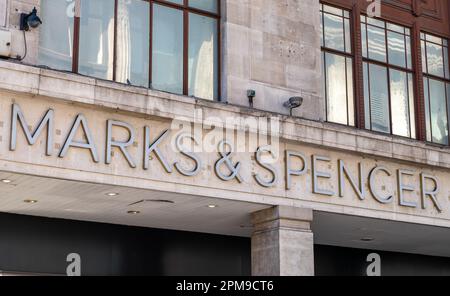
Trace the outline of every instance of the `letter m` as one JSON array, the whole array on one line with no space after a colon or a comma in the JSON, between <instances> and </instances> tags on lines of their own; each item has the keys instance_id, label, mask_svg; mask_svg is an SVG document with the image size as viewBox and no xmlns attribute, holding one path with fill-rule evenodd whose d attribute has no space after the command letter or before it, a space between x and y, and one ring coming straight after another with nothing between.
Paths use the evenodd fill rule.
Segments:
<instances>
[{"instance_id":1,"label":"letter m","mask_svg":"<svg viewBox=\"0 0 450 296\"><path fill-rule=\"evenodd\" d=\"M25 135L29 145L34 145L41 134L45 127L47 127L47 136L46 151L46 155L51 156L53 152L53 140L54 118L54 111L51 109L48 110L34 131L30 131L28 125L21 109L19 105L13 103L12 111L11 134L10 151L16 151L17 141L18 124L19 122Z\"/></svg>"}]
</instances>

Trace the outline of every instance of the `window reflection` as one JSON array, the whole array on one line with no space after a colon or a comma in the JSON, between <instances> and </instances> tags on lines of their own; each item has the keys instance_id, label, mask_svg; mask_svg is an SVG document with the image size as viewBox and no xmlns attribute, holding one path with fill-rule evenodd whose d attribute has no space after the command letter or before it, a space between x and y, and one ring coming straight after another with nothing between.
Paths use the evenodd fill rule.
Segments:
<instances>
[{"instance_id":1,"label":"window reflection","mask_svg":"<svg viewBox=\"0 0 450 296\"><path fill-rule=\"evenodd\" d=\"M355 125L353 82L353 62L350 38L350 27L349 12L335 7L325 5L321 5L322 44L323 48L323 54L322 59L324 78L324 91L326 102L327 121L347 125Z\"/></svg>"},{"instance_id":2,"label":"window reflection","mask_svg":"<svg viewBox=\"0 0 450 296\"><path fill-rule=\"evenodd\" d=\"M427 141L445 145L449 145L449 122L448 117L449 113L448 100L450 96L449 89L450 91L448 57L448 41L444 39L425 33L421 33L421 46L422 52L424 79L424 97L426 121L426 131Z\"/></svg>"},{"instance_id":3,"label":"window reflection","mask_svg":"<svg viewBox=\"0 0 450 296\"><path fill-rule=\"evenodd\" d=\"M150 87L160 90L207 99L219 99L219 19L219 0L164 0L174 5L152 0L81 0L80 10L75 19L75 2L71 0L41 0L41 16L46 20L40 28L38 62L51 68L69 71L73 70L85 75L143 87ZM80 33L74 37L75 25Z\"/></svg>"},{"instance_id":4,"label":"window reflection","mask_svg":"<svg viewBox=\"0 0 450 296\"><path fill-rule=\"evenodd\" d=\"M97 0L81 1L80 34L79 59L79 73L86 75L104 79L112 80L113 76L114 39L114 1Z\"/></svg>"},{"instance_id":5,"label":"window reflection","mask_svg":"<svg viewBox=\"0 0 450 296\"><path fill-rule=\"evenodd\" d=\"M218 93L217 77L218 53L216 43L217 45L217 20L191 13L189 16L189 95L206 99L217 99Z\"/></svg>"},{"instance_id":6,"label":"window reflection","mask_svg":"<svg viewBox=\"0 0 450 296\"><path fill-rule=\"evenodd\" d=\"M216 13L217 11L218 13L218 1L214 0L189 0L189 6L194 8L201 9L207 11Z\"/></svg>"},{"instance_id":7,"label":"window reflection","mask_svg":"<svg viewBox=\"0 0 450 296\"><path fill-rule=\"evenodd\" d=\"M343 18L330 14L324 13L323 16L324 21L324 25L325 47L326 47L342 51L345 51L344 32Z\"/></svg>"},{"instance_id":8,"label":"window reflection","mask_svg":"<svg viewBox=\"0 0 450 296\"><path fill-rule=\"evenodd\" d=\"M364 61L364 81L365 115L366 128L374 131L415 138L415 121L413 79L411 52L411 44L410 29L405 27L361 15L362 39L362 46Z\"/></svg>"},{"instance_id":9,"label":"window reflection","mask_svg":"<svg viewBox=\"0 0 450 296\"><path fill-rule=\"evenodd\" d=\"M152 87L156 89L181 94L183 93L183 12L178 10L159 5L154 5L153 10L153 46L152 63L153 67L152 72Z\"/></svg>"},{"instance_id":10,"label":"window reflection","mask_svg":"<svg viewBox=\"0 0 450 296\"><path fill-rule=\"evenodd\" d=\"M116 79L119 82L140 86L148 87L149 83L149 4L140 0L118 0L117 25L117 36Z\"/></svg>"},{"instance_id":11,"label":"window reflection","mask_svg":"<svg viewBox=\"0 0 450 296\"><path fill-rule=\"evenodd\" d=\"M42 0L41 5L41 11L40 11L42 19L46 20L40 27L40 32L38 56L38 64L45 65L53 69L70 71L72 70L73 42L73 6L65 0Z\"/></svg>"},{"instance_id":12,"label":"window reflection","mask_svg":"<svg viewBox=\"0 0 450 296\"><path fill-rule=\"evenodd\" d=\"M409 92L412 92L413 90L409 88L408 77L408 73L400 71L391 69L390 72L390 85L391 99L392 121L392 130L394 134L406 137L411 137L410 117L410 113Z\"/></svg>"}]
</instances>

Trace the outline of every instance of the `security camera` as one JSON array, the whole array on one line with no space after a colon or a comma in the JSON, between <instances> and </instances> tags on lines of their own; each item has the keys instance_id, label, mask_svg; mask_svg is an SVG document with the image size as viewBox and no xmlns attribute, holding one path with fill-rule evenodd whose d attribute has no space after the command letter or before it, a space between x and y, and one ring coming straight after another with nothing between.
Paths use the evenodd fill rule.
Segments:
<instances>
[{"instance_id":1,"label":"security camera","mask_svg":"<svg viewBox=\"0 0 450 296\"><path fill-rule=\"evenodd\" d=\"M284 107L289 108L290 110L290 114L292 117L292 113L293 109L299 108L303 103L303 97L295 96L296 97L291 97L288 101L284 103Z\"/></svg>"}]
</instances>

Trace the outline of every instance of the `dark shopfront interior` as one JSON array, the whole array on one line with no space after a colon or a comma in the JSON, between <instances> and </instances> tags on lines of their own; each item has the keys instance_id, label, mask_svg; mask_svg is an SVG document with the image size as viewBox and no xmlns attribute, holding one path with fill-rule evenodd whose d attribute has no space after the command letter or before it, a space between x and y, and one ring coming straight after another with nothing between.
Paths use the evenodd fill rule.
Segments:
<instances>
[{"instance_id":1,"label":"dark shopfront interior","mask_svg":"<svg viewBox=\"0 0 450 296\"><path fill-rule=\"evenodd\" d=\"M7 214L0 214L0 270L4 272L19 272L43 274L64 275L69 264L66 259L69 253L78 253L81 258L81 275L229 275L250 275L251 271L250 239L215 235L94 223L44 218ZM315 263L316 275L366 275L367 257L372 251L315 245ZM381 264L382 275L450 275L450 258L444 258L376 251L382 259Z\"/></svg>"}]
</instances>

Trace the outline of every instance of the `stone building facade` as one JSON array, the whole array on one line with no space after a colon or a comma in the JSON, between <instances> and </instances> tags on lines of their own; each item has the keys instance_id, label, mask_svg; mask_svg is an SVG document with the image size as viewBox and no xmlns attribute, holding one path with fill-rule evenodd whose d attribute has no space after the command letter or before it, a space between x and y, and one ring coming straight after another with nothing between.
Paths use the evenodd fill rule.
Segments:
<instances>
[{"instance_id":1,"label":"stone building facade","mask_svg":"<svg viewBox=\"0 0 450 296\"><path fill-rule=\"evenodd\" d=\"M447 101L434 99L434 89L427 93L422 81L448 80L448 43L442 40L442 60L431 57L427 73L423 70L420 40L424 33L449 38L449 8L446 1L388 1L374 2L345 0L244 0L196 1L92 0L92 11L87 8L88 0L0 0L0 50L7 51L0 64L0 212L12 214L219 235L250 240L249 251L252 275L313 275L346 268L322 264L325 253L321 246L358 249L364 254L364 261L357 262L367 273L374 254L381 254L382 272L386 252L441 258L441 271L449 272L450 218L450 148L439 142L446 138L440 124L434 118L433 107ZM412 57L404 72L412 78L408 91L415 96L409 102L409 136L396 135L396 111L404 107L393 104L400 96L392 91L395 81L389 80L388 105L391 127L387 133L367 128L368 119L364 113L365 67L385 66L393 78L393 71L403 71L401 66L371 60L370 49L379 54L376 37L381 31L371 28L375 41L368 39L369 55L364 57L361 26L378 28L375 21L385 22L385 49L392 58L399 42L390 44L391 23L402 27L405 52ZM342 28L327 28L343 20L349 24L351 50L343 54L349 62L344 83L350 78L352 98L347 98L348 125L333 121L331 103L333 82L325 82L340 76L324 66L324 52L340 55L335 46ZM158 13L170 18L180 11L180 45L162 29L166 25ZM374 87L366 101L372 106L371 120L375 127L384 117L373 111L384 92ZM21 30L21 14L28 14L35 8L43 23L26 31ZM133 5L140 6L143 1L150 17L143 25L132 21ZM145 50L135 51L140 39L131 34L140 31L147 39ZM213 22L213 33L192 26L200 15L203 27ZM37 266L20 272L64 272ZM149 84L135 86L137 67ZM431 72L440 61L443 65L443 78ZM126 81L119 81L124 55L126 60ZM286 103L300 97L303 103L292 109ZM25 269L0 261L0 269ZM61 36L68 37L67 48L55 41ZM58 15L64 14L64 23L58 31ZM181 79L178 84L166 86L175 76ZM125 23L121 8L131 14ZM370 18L371 8L382 13ZM423 105L428 96L432 111ZM435 127L443 133L437 141ZM177 57L182 61L174 66L171 62ZM172 66L182 70L172 74ZM143 52L147 60L138 60ZM78 253L76 245L69 252ZM200 97L208 92L212 98ZM64 8L53 12L52 7Z\"/></svg>"}]
</instances>

